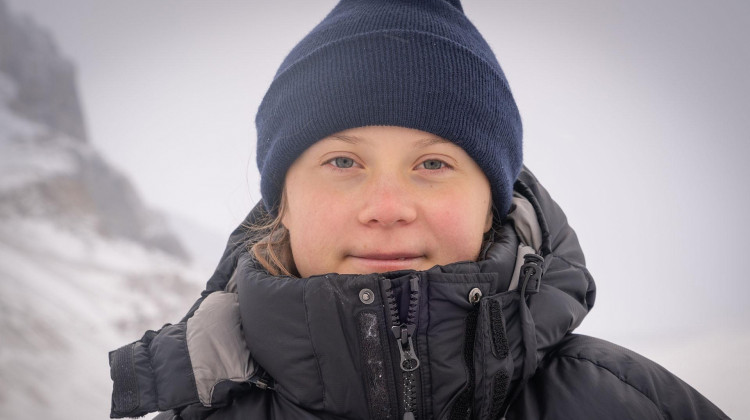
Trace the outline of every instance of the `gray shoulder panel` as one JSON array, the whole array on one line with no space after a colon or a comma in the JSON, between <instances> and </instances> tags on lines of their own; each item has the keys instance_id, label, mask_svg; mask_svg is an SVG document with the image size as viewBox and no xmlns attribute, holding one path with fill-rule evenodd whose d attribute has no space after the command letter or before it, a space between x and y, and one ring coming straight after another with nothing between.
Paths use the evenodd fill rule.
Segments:
<instances>
[{"instance_id":1,"label":"gray shoulder panel","mask_svg":"<svg viewBox=\"0 0 750 420\"><path fill-rule=\"evenodd\" d=\"M223 381L244 382L250 378L256 368L245 342L241 327L238 298L236 293L215 292L207 296L192 318L187 321L187 343L200 401L205 407L211 407L214 389L216 385Z\"/></svg>"}]
</instances>

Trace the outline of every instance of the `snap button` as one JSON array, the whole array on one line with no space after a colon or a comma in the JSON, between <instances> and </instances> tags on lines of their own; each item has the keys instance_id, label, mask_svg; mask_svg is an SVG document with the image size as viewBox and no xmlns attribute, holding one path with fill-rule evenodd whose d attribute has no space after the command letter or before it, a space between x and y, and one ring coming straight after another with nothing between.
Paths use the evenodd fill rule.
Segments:
<instances>
[{"instance_id":1,"label":"snap button","mask_svg":"<svg viewBox=\"0 0 750 420\"><path fill-rule=\"evenodd\" d=\"M482 296L482 291L478 288L474 288L469 292L468 299L469 303L473 304L477 304L480 300Z\"/></svg>"},{"instance_id":2,"label":"snap button","mask_svg":"<svg viewBox=\"0 0 750 420\"><path fill-rule=\"evenodd\" d=\"M374 302L374 298L375 298L373 291L369 289L365 288L366 289L362 289L359 293L359 297L362 303L366 304L370 304Z\"/></svg>"}]
</instances>

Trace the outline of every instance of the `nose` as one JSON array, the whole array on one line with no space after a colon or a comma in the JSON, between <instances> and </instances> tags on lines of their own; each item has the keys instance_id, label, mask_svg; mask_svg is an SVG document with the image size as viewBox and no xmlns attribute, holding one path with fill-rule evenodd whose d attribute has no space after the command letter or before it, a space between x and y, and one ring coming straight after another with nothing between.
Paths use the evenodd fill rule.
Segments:
<instances>
[{"instance_id":1,"label":"nose","mask_svg":"<svg viewBox=\"0 0 750 420\"><path fill-rule=\"evenodd\" d=\"M389 227L409 224L417 218L416 198L403 180L399 180L394 177L386 177L382 176L370 181L368 186L363 190L362 205L358 215L359 222L372 227Z\"/></svg>"}]
</instances>

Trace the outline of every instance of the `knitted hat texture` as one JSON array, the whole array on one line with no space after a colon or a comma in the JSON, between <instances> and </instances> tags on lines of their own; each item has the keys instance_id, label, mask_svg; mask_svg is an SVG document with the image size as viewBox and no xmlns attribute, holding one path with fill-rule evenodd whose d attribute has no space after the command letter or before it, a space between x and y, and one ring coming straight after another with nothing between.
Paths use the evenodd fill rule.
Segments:
<instances>
[{"instance_id":1,"label":"knitted hat texture","mask_svg":"<svg viewBox=\"0 0 750 420\"><path fill-rule=\"evenodd\" d=\"M257 140L257 162L261 177L261 190L265 207L274 215L279 204L287 170L304 151L318 140L345 129L373 125L391 125L422 130L449 140L463 148L481 168L489 180L496 208L503 217L511 203L513 184L522 166L522 128L520 116L503 71L487 43L465 15L458 0L341 0L327 16L304 38L296 45L283 62L262 102L256 116Z\"/></svg>"}]
</instances>

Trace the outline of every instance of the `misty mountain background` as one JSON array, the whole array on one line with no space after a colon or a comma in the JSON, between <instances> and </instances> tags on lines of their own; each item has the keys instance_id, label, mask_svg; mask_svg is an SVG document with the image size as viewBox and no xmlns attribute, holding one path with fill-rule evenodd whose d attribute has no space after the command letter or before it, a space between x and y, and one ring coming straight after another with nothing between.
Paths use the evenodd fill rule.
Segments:
<instances>
[{"instance_id":1,"label":"misty mountain background","mask_svg":"<svg viewBox=\"0 0 750 420\"><path fill-rule=\"evenodd\" d=\"M193 255L207 255L206 249L196 249L194 244L213 245L212 257L220 254L221 241L213 232L177 217L171 217L146 205L126 175L109 165L89 138L78 93L74 64L61 54L50 34L29 19L12 15L0 0L0 419L107 419L111 387L106 353L167 322L177 322L201 291L211 263L197 260Z\"/></svg>"},{"instance_id":2,"label":"misty mountain background","mask_svg":"<svg viewBox=\"0 0 750 420\"><path fill-rule=\"evenodd\" d=\"M222 252L225 238L259 197L254 169L252 117L283 55L333 7L335 0L215 1L0 0L0 418L99 419L108 417L110 385L107 352L138 338L145 331L179 319L198 295ZM526 162L564 209L577 232L598 287L597 304L578 331L614 341L657 361L700 391L734 419L749 418L745 379L750 375L750 314L743 242L750 232L746 211L749 205L750 85L746 76L750 68L750 3L736 2L580 0L576 2L463 0L464 9L490 43L510 81L524 121Z\"/></svg>"}]
</instances>

